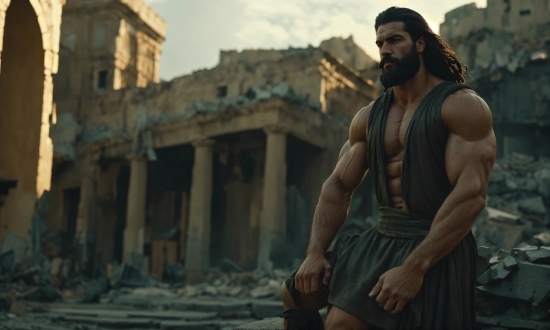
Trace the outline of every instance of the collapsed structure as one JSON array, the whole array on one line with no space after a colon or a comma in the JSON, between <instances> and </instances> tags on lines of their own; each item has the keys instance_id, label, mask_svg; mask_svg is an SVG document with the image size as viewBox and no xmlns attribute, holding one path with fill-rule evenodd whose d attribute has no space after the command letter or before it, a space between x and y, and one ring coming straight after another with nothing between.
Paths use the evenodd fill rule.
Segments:
<instances>
[{"instance_id":1,"label":"collapsed structure","mask_svg":"<svg viewBox=\"0 0 550 330\"><path fill-rule=\"evenodd\" d=\"M69 244L75 241L80 260L105 265L117 260L146 267L148 257L152 257L149 269L159 275L165 262L184 260L190 277L200 278L200 271L215 265L227 258L248 269L300 258L307 244L309 228L321 185L329 174L347 137L347 127L354 114L376 97L377 91L369 76L375 63L350 39L331 39L318 48L270 50L221 51L219 64L213 69L201 70L168 82L158 82L158 63L161 43L164 39L165 22L140 0L94 1L69 0L63 14L60 56L64 64L56 77L57 121L52 132L55 148L51 195L52 205L48 219L49 227L66 233ZM331 54L330 48L348 58L349 64Z\"/></svg>"},{"instance_id":2,"label":"collapsed structure","mask_svg":"<svg viewBox=\"0 0 550 330\"><path fill-rule=\"evenodd\" d=\"M488 0L486 8L477 8L474 3L459 7L445 14L445 20L440 26L440 34L443 40L449 43L469 68L467 83L473 87L488 104L493 114L498 150L497 155L501 157L517 152L535 156L539 155L550 156L550 109L550 1Z\"/></svg>"}]
</instances>

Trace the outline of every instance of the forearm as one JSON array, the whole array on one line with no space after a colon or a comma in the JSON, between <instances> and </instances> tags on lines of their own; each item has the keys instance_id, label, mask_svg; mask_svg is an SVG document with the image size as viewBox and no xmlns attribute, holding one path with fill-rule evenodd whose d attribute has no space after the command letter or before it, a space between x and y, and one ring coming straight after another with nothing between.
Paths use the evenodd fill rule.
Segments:
<instances>
[{"instance_id":1,"label":"forearm","mask_svg":"<svg viewBox=\"0 0 550 330\"><path fill-rule=\"evenodd\" d=\"M350 204L352 193L346 193L337 181L331 183L329 179L324 185L316 208L312 226L311 236L307 252L308 256L311 253L325 253L334 238L346 220Z\"/></svg>"},{"instance_id":2,"label":"forearm","mask_svg":"<svg viewBox=\"0 0 550 330\"><path fill-rule=\"evenodd\" d=\"M468 233L477 216L485 206L485 195L476 192L466 193L457 189L452 192L445 201L436 216L429 232L425 238L409 256L404 263L404 265L424 273L454 249Z\"/></svg>"}]
</instances>

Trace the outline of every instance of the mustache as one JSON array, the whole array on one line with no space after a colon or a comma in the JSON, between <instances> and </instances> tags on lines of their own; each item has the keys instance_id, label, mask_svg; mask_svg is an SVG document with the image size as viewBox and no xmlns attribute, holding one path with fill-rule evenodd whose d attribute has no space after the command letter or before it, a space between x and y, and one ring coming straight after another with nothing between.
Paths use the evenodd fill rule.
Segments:
<instances>
[{"instance_id":1,"label":"mustache","mask_svg":"<svg viewBox=\"0 0 550 330\"><path fill-rule=\"evenodd\" d=\"M379 66L379 68L383 68L385 64L389 63L398 64L396 65L400 65L402 64L400 59L397 58L392 56L387 56L389 57L385 57L380 61Z\"/></svg>"},{"instance_id":2,"label":"mustache","mask_svg":"<svg viewBox=\"0 0 550 330\"><path fill-rule=\"evenodd\" d=\"M407 56L406 56L402 59L396 58L398 57L389 56L385 57L380 61L379 66L380 69L383 69L385 64L390 63L396 64L397 66L406 67L410 67L412 64L409 57Z\"/></svg>"}]
</instances>

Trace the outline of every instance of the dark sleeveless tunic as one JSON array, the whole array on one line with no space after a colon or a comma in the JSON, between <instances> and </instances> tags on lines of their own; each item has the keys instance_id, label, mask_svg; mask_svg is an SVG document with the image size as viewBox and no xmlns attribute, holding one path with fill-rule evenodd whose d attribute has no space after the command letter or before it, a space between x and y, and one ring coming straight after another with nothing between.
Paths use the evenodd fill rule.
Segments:
<instances>
[{"instance_id":1,"label":"dark sleeveless tunic","mask_svg":"<svg viewBox=\"0 0 550 330\"><path fill-rule=\"evenodd\" d=\"M402 194L409 213L392 208L385 170L384 134L388 112L394 97L391 89L376 100L369 118L367 139L369 151L368 162L381 212L381 218L376 226L359 236L342 238L336 244L331 261L334 265L330 288L329 303L354 315L371 325L384 329L471 329L475 327L475 294L477 248L471 232L462 240L454 250L435 265L425 275L422 288L414 300L410 301L400 315L391 315L379 307L375 299L367 296L382 274L392 268L400 266L426 235L437 212L453 188L448 180L445 168L445 149L448 136L448 131L441 118L441 106L445 98L457 90L470 87L452 82L443 82L430 91L421 102L411 120L405 137L402 173Z\"/></svg>"}]
</instances>

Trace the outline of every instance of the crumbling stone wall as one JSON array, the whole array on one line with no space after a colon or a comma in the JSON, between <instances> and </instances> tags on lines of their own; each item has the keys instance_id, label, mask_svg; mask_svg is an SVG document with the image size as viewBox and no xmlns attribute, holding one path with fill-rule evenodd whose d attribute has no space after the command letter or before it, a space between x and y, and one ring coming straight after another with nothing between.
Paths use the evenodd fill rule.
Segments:
<instances>
[{"instance_id":1,"label":"crumbling stone wall","mask_svg":"<svg viewBox=\"0 0 550 330\"><path fill-rule=\"evenodd\" d=\"M277 265L290 265L295 257L301 259L321 185L331 172L341 147L347 138L347 127L356 112L371 102L377 95L377 87L357 70L364 70L368 58L347 40L345 50L354 53L342 60L318 48L270 50L221 51L219 65L211 69L198 71L172 80L139 88L140 84L118 90L114 84L101 91L84 86L98 83L93 73L99 60L117 66L128 59L126 66L139 60L140 50L133 52L132 40L120 35L135 16L120 8L139 10L138 1L72 1L62 33L85 42L72 52L65 52L69 60L60 82L81 81L81 85L61 90L57 102L59 124L54 128L56 166L52 192L54 203L49 221L74 230L75 245L82 246L100 238L107 243L76 251L94 249L93 259L103 264L116 260L134 263L136 253L151 257L153 274L159 274L159 257L168 262L185 259L189 269L191 282L200 269L229 259L247 269L263 266L271 259ZM145 14L138 13L142 29L160 45L163 25ZM80 177L79 210L69 207L68 193L74 191L74 177ZM74 24L83 20L98 30L87 34ZM100 25L105 27L105 47L96 45ZM148 263L141 256L140 267Z\"/></svg>"},{"instance_id":2,"label":"crumbling stone wall","mask_svg":"<svg viewBox=\"0 0 550 330\"><path fill-rule=\"evenodd\" d=\"M60 55L63 65L55 80L56 86L56 100L75 96L101 93L133 86L144 87L150 82L159 83L159 64L162 44L166 31L166 23L141 0L119 0L115 1L97 0L90 1L76 0L69 0L63 11L63 25L61 33L61 50ZM127 15L132 10L135 15Z\"/></svg>"},{"instance_id":3,"label":"crumbling stone wall","mask_svg":"<svg viewBox=\"0 0 550 330\"><path fill-rule=\"evenodd\" d=\"M472 86L489 105L493 113L495 133L497 137L499 157L505 157L514 152L550 156L550 150L545 142L550 138L550 93L548 75L550 68L550 61L547 56L550 52L550 1L493 0L488 2L486 8L478 8L473 4L462 6L446 14L445 21L440 27L441 37L450 44L468 67L467 83Z\"/></svg>"},{"instance_id":4,"label":"crumbling stone wall","mask_svg":"<svg viewBox=\"0 0 550 330\"><path fill-rule=\"evenodd\" d=\"M1 53L0 92L0 104L2 111L0 122L0 137L3 142L0 145L0 172L2 176L19 180L17 187L11 190L0 208L0 239L8 233L28 238L36 201L50 188L53 148L49 134L50 120L53 110L52 94L53 90L52 77L57 71L61 14L62 0L1 0L0 5L0 49Z\"/></svg>"}]
</instances>

